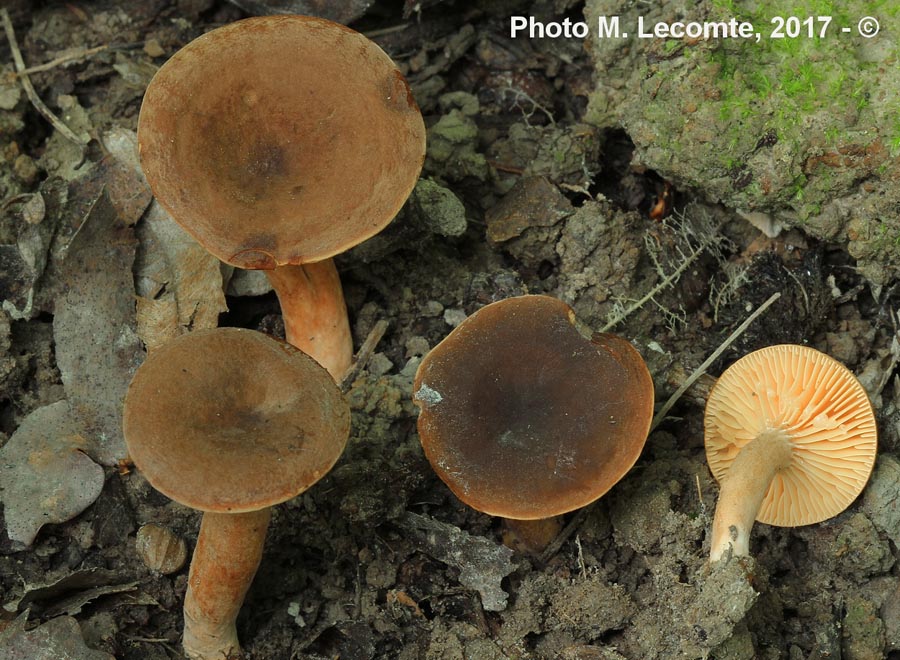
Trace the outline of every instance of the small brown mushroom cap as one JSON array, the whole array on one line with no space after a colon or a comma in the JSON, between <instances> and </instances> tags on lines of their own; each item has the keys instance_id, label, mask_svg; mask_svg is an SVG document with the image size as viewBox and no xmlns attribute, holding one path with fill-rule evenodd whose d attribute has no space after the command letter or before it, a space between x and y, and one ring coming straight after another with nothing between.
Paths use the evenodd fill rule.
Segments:
<instances>
[{"instance_id":1,"label":"small brown mushroom cap","mask_svg":"<svg viewBox=\"0 0 900 660\"><path fill-rule=\"evenodd\" d=\"M421 409L417 427L424 450L436 473L462 501L481 512L513 519L532 520L558 515L586 505L603 495L632 467L644 446L653 412L653 384L644 361L628 341L612 335L583 336L576 327L574 313L564 302L546 296L526 295L490 304L471 315L423 359L414 382L414 400Z\"/></svg>"},{"instance_id":2,"label":"small brown mushroom cap","mask_svg":"<svg viewBox=\"0 0 900 660\"><path fill-rule=\"evenodd\" d=\"M123 430L131 458L154 488L177 502L202 511L237 513L257 510L288 500L310 487L330 470L341 454L349 434L349 407L327 371L298 349L256 331L233 328L219 328L184 334L151 353L132 379L125 400Z\"/></svg>"},{"instance_id":3,"label":"small brown mushroom cap","mask_svg":"<svg viewBox=\"0 0 900 660\"><path fill-rule=\"evenodd\" d=\"M425 127L406 80L388 56L365 36L336 23L306 16L284 15L249 18L216 29L188 43L159 69L145 93L138 124L141 163L156 198L184 228L218 258L238 267L272 269L278 265L310 263L329 258L376 234L393 219L415 185L425 157Z\"/></svg>"},{"instance_id":4,"label":"small brown mushroom cap","mask_svg":"<svg viewBox=\"0 0 900 660\"><path fill-rule=\"evenodd\" d=\"M759 522L779 526L796 526L816 523L837 515L853 501L865 486L874 465L877 445L877 431L874 414L865 390L849 370L831 357L811 348L797 345L777 345L758 350L741 358L724 372L711 391L705 414L705 443L708 462L713 475L720 483L727 475L731 464L743 447L767 429L781 429L786 432L792 451L790 466L776 472L756 517Z\"/></svg>"}]
</instances>

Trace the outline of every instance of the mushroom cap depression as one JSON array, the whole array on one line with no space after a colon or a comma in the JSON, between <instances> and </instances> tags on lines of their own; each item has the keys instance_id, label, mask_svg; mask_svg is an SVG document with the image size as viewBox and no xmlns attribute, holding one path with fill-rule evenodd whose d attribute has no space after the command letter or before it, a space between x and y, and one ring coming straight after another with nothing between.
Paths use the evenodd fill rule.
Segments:
<instances>
[{"instance_id":1,"label":"mushroom cap depression","mask_svg":"<svg viewBox=\"0 0 900 660\"><path fill-rule=\"evenodd\" d=\"M123 429L130 456L154 488L179 503L203 511L236 513L254 511L285 501L306 490L328 472L340 456L348 438L350 423L349 407L331 376L315 361L296 348L256 331L233 328L221 328L184 334L150 353L135 375L126 394Z\"/></svg>"},{"instance_id":2,"label":"mushroom cap depression","mask_svg":"<svg viewBox=\"0 0 900 660\"><path fill-rule=\"evenodd\" d=\"M141 164L157 200L195 238L219 259L237 267L273 269L278 265L316 262L333 256L379 232L394 218L416 183L425 155L425 125L406 81L388 55L366 37L339 24L308 16L282 15L246 19L218 28L190 42L160 68L146 90L138 123Z\"/></svg>"},{"instance_id":3,"label":"mushroom cap depression","mask_svg":"<svg viewBox=\"0 0 900 660\"><path fill-rule=\"evenodd\" d=\"M653 384L644 361L627 340L611 335L583 336L576 327L574 313L566 303L547 296L528 295L492 303L472 314L425 357L417 372L413 390L415 402L421 409L417 427L424 450L435 471L460 500L479 511L511 519L542 519L585 506L604 494L632 467L644 446L653 412Z\"/></svg>"},{"instance_id":4,"label":"mushroom cap depression","mask_svg":"<svg viewBox=\"0 0 900 660\"><path fill-rule=\"evenodd\" d=\"M715 478L721 483L742 447L767 429L784 429L792 447L792 460L789 466L777 472L764 498L757 518L759 522L779 526L796 526L817 523L840 513L856 498L866 484L874 464L877 445L877 430L873 411L865 390L850 371L834 359L812 348L796 345L777 345L758 350L741 358L724 372L711 391L705 411L705 441L708 463Z\"/></svg>"}]
</instances>

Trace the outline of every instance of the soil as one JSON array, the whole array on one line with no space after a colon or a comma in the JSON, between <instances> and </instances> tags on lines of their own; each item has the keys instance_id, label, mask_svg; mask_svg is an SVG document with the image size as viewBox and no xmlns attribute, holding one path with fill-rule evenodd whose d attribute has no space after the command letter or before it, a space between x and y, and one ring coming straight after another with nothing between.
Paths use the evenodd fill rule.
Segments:
<instances>
[{"instance_id":1,"label":"soil","mask_svg":"<svg viewBox=\"0 0 900 660\"><path fill-rule=\"evenodd\" d=\"M206 31L272 5L329 16L373 37L405 71L428 127L428 158L411 199L387 230L337 259L357 348L382 319L389 327L347 393L353 416L352 436L340 461L312 490L276 508L262 562L237 624L249 659L492 658L900 658L900 459L900 397L897 286L900 282L898 52L898 12L880 3L797 3L849 25L868 13L882 20L879 38L808 39L758 48L728 40L510 39L510 15L596 23L599 17L716 20L735 12L762 25L766 9L751 2L661 2L656 6L611 0L253 2L146 0L60 3L7 0L9 15L28 67L71 56L29 76L37 94L75 135L69 140L39 113L16 79L10 44L0 43L0 495L0 658L180 659L181 609L188 574L177 547L194 548L200 516L157 493L122 457L121 398L146 349L191 329L227 324L284 335L276 298L257 274L225 268L188 239L152 200L137 164L134 135L142 94L154 71L180 47ZM467 316L488 303L524 293L555 295L571 305L585 326L629 338L651 368L658 406L772 293L782 294L707 370L707 382L748 351L776 343L802 343L829 353L857 374L877 410L881 454L865 494L836 518L803 528L753 527L750 558L708 565L709 530L718 492L703 447L703 387L690 388L649 438L636 466L598 502L566 516L562 542L538 558L503 546L501 521L463 506L434 474L419 444L411 385L421 358ZM42 472L23 452L24 430L72 468ZM138 529L151 522L168 530L156 555L136 541ZM65 508L96 486L99 496L87 507ZM45 508L33 504L53 491L64 501Z\"/></svg>"}]
</instances>

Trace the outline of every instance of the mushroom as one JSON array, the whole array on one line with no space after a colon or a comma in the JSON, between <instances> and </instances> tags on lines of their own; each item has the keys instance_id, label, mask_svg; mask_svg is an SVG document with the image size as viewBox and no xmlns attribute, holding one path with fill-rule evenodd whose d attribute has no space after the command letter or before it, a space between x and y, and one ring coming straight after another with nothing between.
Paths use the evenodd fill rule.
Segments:
<instances>
[{"instance_id":1,"label":"mushroom","mask_svg":"<svg viewBox=\"0 0 900 660\"><path fill-rule=\"evenodd\" d=\"M434 470L460 500L479 511L504 518L536 553L551 540L547 520L587 505L606 493L633 466L645 443L653 413L653 384L643 359L627 340L610 334L587 336L577 327L573 310L560 300L542 295L524 295L489 304L471 315L425 357L418 369L413 387L415 403L421 408L417 426L424 451Z\"/></svg>"},{"instance_id":2,"label":"mushroom","mask_svg":"<svg viewBox=\"0 0 900 660\"><path fill-rule=\"evenodd\" d=\"M189 234L221 260L238 268L265 269L281 303L288 341L316 359L337 379L346 371L352 359L352 341L339 276L331 258L381 231L399 211L415 184L425 157L425 126L406 80L388 56L366 37L337 23L305 16L283 15L244 19L212 31L187 44L160 68L146 90L137 126L142 168L157 200Z\"/></svg>"},{"instance_id":3,"label":"mushroom","mask_svg":"<svg viewBox=\"0 0 900 660\"><path fill-rule=\"evenodd\" d=\"M123 430L132 460L154 488L179 503L204 512L190 569L184 607L184 648L189 657L204 660L220 660L240 651L234 622L259 563L272 507L305 491L329 471L342 452L349 433L349 407L327 371L295 347L254 331L230 327L187 333L152 352L133 377L125 399Z\"/></svg>"},{"instance_id":4,"label":"mushroom","mask_svg":"<svg viewBox=\"0 0 900 660\"><path fill-rule=\"evenodd\" d=\"M797 526L817 523L839 514L856 498L866 484L874 464L878 434L872 407L862 386L849 370L832 358L812 348L796 345L775 345L748 354L729 367L715 383L705 409L705 447L710 468L721 487L712 530L710 561L716 563L729 555L746 557L749 553L749 536L754 520L777 526Z\"/></svg>"}]
</instances>

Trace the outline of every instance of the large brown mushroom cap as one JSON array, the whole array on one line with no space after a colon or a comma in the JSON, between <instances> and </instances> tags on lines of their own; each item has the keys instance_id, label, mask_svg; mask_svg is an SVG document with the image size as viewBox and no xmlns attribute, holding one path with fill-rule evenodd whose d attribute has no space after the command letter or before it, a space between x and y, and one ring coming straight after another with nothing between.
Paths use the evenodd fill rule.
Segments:
<instances>
[{"instance_id":1,"label":"large brown mushroom cap","mask_svg":"<svg viewBox=\"0 0 900 660\"><path fill-rule=\"evenodd\" d=\"M278 265L308 263L326 259L376 234L394 218L416 183L425 156L425 130L421 115L401 72L378 46L357 32L327 20L292 15L250 18L218 28L190 42L161 67L146 90L138 124L141 164L157 199L181 225L217 257L238 267L271 269Z\"/></svg>"},{"instance_id":2,"label":"large brown mushroom cap","mask_svg":"<svg viewBox=\"0 0 900 660\"><path fill-rule=\"evenodd\" d=\"M328 472L339 457L349 434L349 406L326 370L296 348L255 331L232 328L222 328L185 334L151 353L135 375L126 395L123 426L126 441L132 460L156 489L174 500L197 510L235 513L253 511L285 501L306 490Z\"/></svg>"},{"instance_id":3,"label":"large brown mushroom cap","mask_svg":"<svg viewBox=\"0 0 900 660\"><path fill-rule=\"evenodd\" d=\"M601 496L631 468L645 444L653 411L653 384L644 361L628 341L611 335L597 335L593 340L585 338L574 325L574 312L564 303L548 296L522 296L490 304L471 315L425 357L415 377L414 398L421 410L417 428L426 454L438 475L463 502L486 513L512 519L541 519L581 508Z\"/></svg>"},{"instance_id":4,"label":"large brown mushroom cap","mask_svg":"<svg viewBox=\"0 0 900 660\"><path fill-rule=\"evenodd\" d=\"M713 475L721 482L743 446L768 429L784 429L792 448L791 464L776 473L764 498L757 517L757 521L778 526L795 526L818 523L842 512L864 488L873 467L877 445L877 431L873 410L865 391L850 371L832 358L812 348L796 345L777 345L756 351L743 357L726 370L712 389L705 412L705 438L707 458Z\"/></svg>"}]
</instances>

